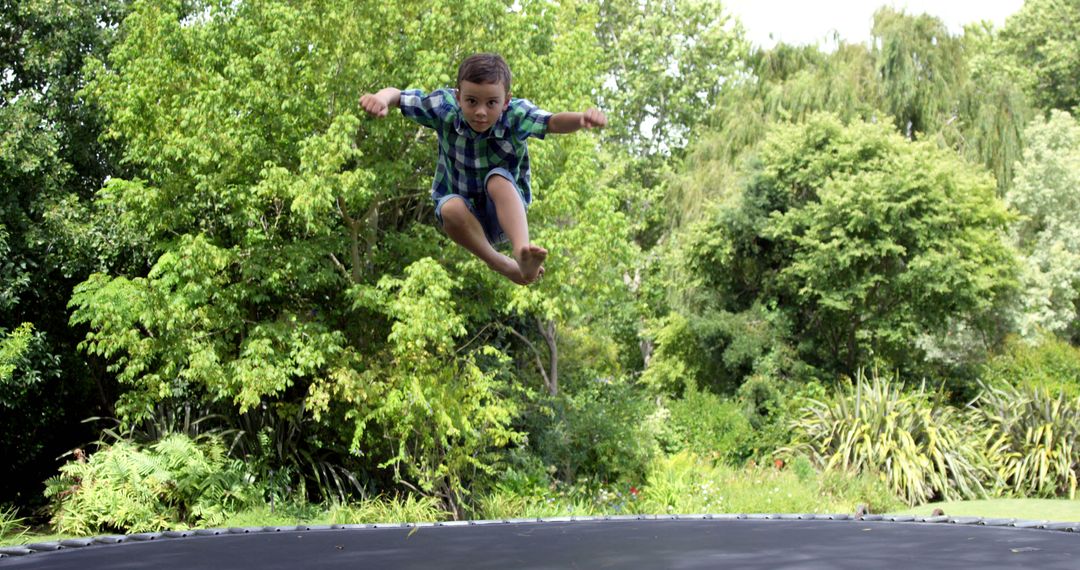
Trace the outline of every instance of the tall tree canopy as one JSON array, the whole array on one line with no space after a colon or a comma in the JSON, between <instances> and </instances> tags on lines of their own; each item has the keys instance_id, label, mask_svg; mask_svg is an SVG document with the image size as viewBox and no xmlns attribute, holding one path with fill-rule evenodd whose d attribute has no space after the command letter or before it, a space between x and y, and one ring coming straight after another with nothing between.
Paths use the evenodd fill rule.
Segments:
<instances>
[{"instance_id":1,"label":"tall tree canopy","mask_svg":"<svg viewBox=\"0 0 1080 570\"><path fill-rule=\"evenodd\" d=\"M816 46L790 46L785 44L752 53L747 61L751 73L726 82L716 104L710 109L704 124L709 128L687 152L687 175L679 177L672 187L672 221L693 220L703 212L702 206L727 186L717 182L733 173L741 155L760 141L770 125L779 122L802 122L812 114L826 110L845 120L892 121L898 131L908 138L927 138L954 149L972 162L983 164L995 174L1000 194L1011 184L1013 168L1022 151L1022 132L1032 113L1011 58L1003 58L1001 46L993 30L973 25L961 37L950 34L941 20L926 14L913 15L886 7L875 12L870 46L839 41L834 51L827 53ZM710 169L710 176L700 176L703 168Z\"/></svg>"},{"instance_id":2,"label":"tall tree canopy","mask_svg":"<svg viewBox=\"0 0 1080 570\"><path fill-rule=\"evenodd\" d=\"M586 134L534 143L536 240L553 249L544 284L524 291L490 279L434 229L428 193L433 169L434 135L396 116L380 121L359 118L358 96L388 85L432 89L453 84L459 60L474 51L501 51L514 70L514 93L557 111L587 107L597 86L601 59L594 43L595 9L587 4L475 0L454 6L407 3L399 6L335 1L298 5L287 2L223 2L136 2L124 23L125 41L95 67L90 93L110 118L109 137L122 143L137 176L111 179L98 195L98 207L115 214L121 227L144 233L153 250L153 265L146 274L95 274L76 289L73 322L89 324L88 351L113 359L118 377L128 387L118 411L131 421L148 416L159 401L194 400L230 406L241 413L266 405L285 411L301 408L372 468L393 467L398 479L457 506L464 491L463 472L489 468L488 451L516 438L509 425L514 407L506 398L506 352L517 350L532 367L534 352L510 343L490 346L492 324L538 323L517 332L550 341L549 375L555 372L558 326L596 326L597 319L585 316L578 294L604 304L621 286L623 252L605 264L613 243L627 245L625 224L603 182L597 146Z\"/></svg>"},{"instance_id":3,"label":"tall tree canopy","mask_svg":"<svg viewBox=\"0 0 1080 570\"><path fill-rule=\"evenodd\" d=\"M747 336L758 335L753 329L778 325L802 360L822 370L851 374L876 358L900 368L919 366L922 356L912 339L944 333L949 316L976 315L987 310L1012 288L1013 254L1001 241L1007 217L990 177L933 143L906 141L885 125L854 121L847 126L831 115L812 115L804 124L774 127L740 177L740 182L721 198L712 213L689 230L683 259L690 283L685 314L698 315L710 310L729 315L746 314Z\"/></svg>"},{"instance_id":4,"label":"tall tree canopy","mask_svg":"<svg viewBox=\"0 0 1080 570\"><path fill-rule=\"evenodd\" d=\"M1046 121L1038 117L1028 130L1028 147L1024 153L1024 162L1017 167L1016 183L1006 196L1006 201L1022 215L1013 226L1015 243L1024 256L1024 298L1019 325L1021 333L1029 337L1044 332L1056 333L1074 342L1080 341L1080 192L1080 124L1066 112L1054 110Z\"/></svg>"},{"instance_id":5,"label":"tall tree canopy","mask_svg":"<svg viewBox=\"0 0 1080 570\"><path fill-rule=\"evenodd\" d=\"M748 49L740 26L723 8L723 3L704 0L665 0L653 2L640 2L636 0L599 0L600 18L597 35L606 58L607 73L603 87L603 100L611 115L611 139L628 147L633 154L676 153L685 146L693 129L703 118L706 111L719 101L722 86L740 72L740 61Z\"/></svg>"},{"instance_id":6,"label":"tall tree canopy","mask_svg":"<svg viewBox=\"0 0 1080 570\"><path fill-rule=\"evenodd\" d=\"M40 481L56 470L56 457L94 434L80 422L87 415L107 413L115 396L109 375L86 360L75 348L85 330L69 327L67 306L73 287L92 271L131 263L130 249L116 246L114 228L106 219L95 219L88 208L94 192L117 167L117 150L98 141L103 119L79 94L87 81L82 69L86 57L105 55L116 40L116 28L124 12L124 2L117 0L97 2L38 0L8 0L0 2L0 344L6 331L19 330L20 347L18 359L5 361L9 383L4 385L0 430L7 435L0 443L0 454L8 458L0 468L0 478L10 483L0 490L0 503L12 498L39 497Z\"/></svg>"},{"instance_id":7,"label":"tall tree canopy","mask_svg":"<svg viewBox=\"0 0 1080 570\"><path fill-rule=\"evenodd\" d=\"M1008 18L1002 34L1006 51L1016 58L1030 77L1024 83L1029 87L1032 96L1040 107L1071 111L1080 104L1080 4L1072 0L1025 0L1021 10Z\"/></svg>"},{"instance_id":8,"label":"tall tree canopy","mask_svg":"<svg viewBox=\"0 0 1080 570\"><path fill-rule=\"evenodd\" d=\"M937 130L956 113L960 88L966 78L967 68L959 39L951 35L941 20L927 14L910 15L886 7L878 10L874 16L872 39L877 71L881 79L880 87L885 105L884 110L893 117L897 128L911 139Z\"/></svg>"}]
</instances>

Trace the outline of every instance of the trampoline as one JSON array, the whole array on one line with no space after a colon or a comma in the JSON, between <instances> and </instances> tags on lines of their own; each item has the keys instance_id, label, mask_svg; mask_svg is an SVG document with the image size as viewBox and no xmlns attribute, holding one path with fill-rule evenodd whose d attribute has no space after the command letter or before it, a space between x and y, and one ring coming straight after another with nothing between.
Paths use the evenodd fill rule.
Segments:
<instances>
[{"instance_id":1,"label":"trampoline","mask_svg":"<svg viewBox=\"0 0 1080 570\"><path fill-rule=\"evenodd\" d=\"M0 567L46 569L134 568L293 569L418 569L425 568L524 569L610 568L739 569L793 568L878 569L934 567L978 570L1010 568L1080 570L1080 524L946 517L809 515L680 515L676 516L613 516L432 523L240 528L104 536L0 549Z\"/></svg>"}]
</instances>

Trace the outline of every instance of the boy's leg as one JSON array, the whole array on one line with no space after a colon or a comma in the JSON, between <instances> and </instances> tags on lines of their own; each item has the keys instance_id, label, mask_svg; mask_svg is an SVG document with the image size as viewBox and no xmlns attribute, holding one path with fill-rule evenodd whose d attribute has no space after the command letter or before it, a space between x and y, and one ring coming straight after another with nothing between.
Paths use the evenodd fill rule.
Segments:
<instances>
[{"instance_id":1,"label":"boy's leg","mask_svg":"<svg viewBox=\"0 0 1080 570\"><path fill-rule=\"evenodd\" d=\"M464 247L483 261L492 269L508 278L515 283L523 285L529 283L523 277L516 261L496 251L489 242L479 221L466 204L463 197L455 196L440 205L440 214L444 231L457 243Z\"/></svg>"},{"instance_id":2,"label":"boy's leg","mask_svg":"<svg viewBox=\"0 0 1080 570\"><path fill-rule=\"evenodd\" d=\"M487 193L495 205L496 213L499 224L511 243L515 260L519 266L523 278L528 282L534 281L542 271L542 264L548 253L544 248L530 243L527 221L524 205L520 195L512 182L498 173L487 177Z\"/></svg>"}]
</instances>

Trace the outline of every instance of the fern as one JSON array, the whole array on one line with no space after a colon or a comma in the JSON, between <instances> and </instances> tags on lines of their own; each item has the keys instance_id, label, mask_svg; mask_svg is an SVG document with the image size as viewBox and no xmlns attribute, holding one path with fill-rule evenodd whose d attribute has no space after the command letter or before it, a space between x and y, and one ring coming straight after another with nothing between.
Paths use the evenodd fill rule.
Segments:
<instances>
[{"instance_id":1,"label":"fern","mask_svg":"<svg viewBox=\"0 0 1080 570\"><path fill-rule=\"evenodd\" d=\"M197 525L215 525L237 511L261 502L261 495L241 462L226 459L223 445L216 438L206 438L198 442L184 435L173 434L143 449L126 439L102 445L94 455L69 462L60 468L60 474L46 481L46 495L53 502L53 524L61 532L87 535L100 532L146 532Z\"/></svg>"}]
</instances>

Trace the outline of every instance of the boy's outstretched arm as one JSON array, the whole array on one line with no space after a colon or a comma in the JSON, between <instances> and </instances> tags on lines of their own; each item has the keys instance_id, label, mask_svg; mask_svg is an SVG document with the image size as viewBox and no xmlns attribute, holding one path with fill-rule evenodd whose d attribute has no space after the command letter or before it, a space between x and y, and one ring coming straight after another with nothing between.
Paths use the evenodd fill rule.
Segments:
<instances>
[{"instance_id":1,"label":"boy's outstretched arm","mask_svg":"<svg viewBox=\"0 0 1080 570\"><path fill-rule=\"evenodd\" d=\"M603 112L595 108L591 108L583 112L563 112L555 114L549 119L548 126L548 133L561 134L572 133L582 129L606 127L607 119Z\"/></svg>"},{"instance_id":2,"label":"boy's outstretched arm","mask_svg":"<svg viewBox=\"0 0 1080 570\"><path fill-rule=\"evenodd\" d=\"M389 108L398 107L400 100L401 90L390 87L383 89L376 93L363 95L360 99L360 103L363 109L370 115L377 117L384 117L388 114Z\"/></svg>"}]
</instances>

